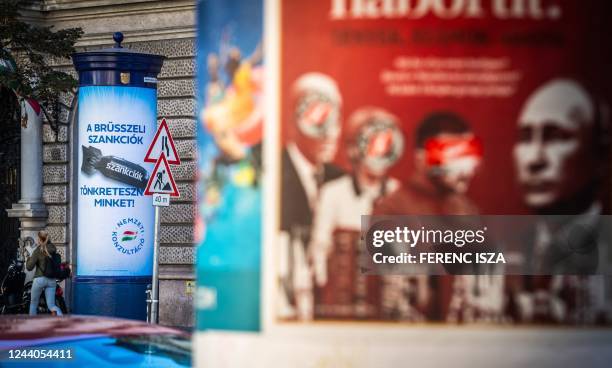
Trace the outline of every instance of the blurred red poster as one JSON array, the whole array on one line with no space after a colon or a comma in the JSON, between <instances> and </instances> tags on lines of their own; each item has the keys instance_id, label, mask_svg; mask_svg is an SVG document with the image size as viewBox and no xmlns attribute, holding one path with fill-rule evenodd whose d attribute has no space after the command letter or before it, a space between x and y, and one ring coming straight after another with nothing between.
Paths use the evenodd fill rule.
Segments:
<instances>
[{"instance_id":1,"label":"blurred red poster","mask_svg":"<svg viewBox=\"0 0 612 368\"><path fill-rule=\"evenodd\" d=\"M355 319L363 320L456 321L569 321L575 301L564 300L564 315L552 315L554 308L542 305L534 295L543 290L554 300L563 284L589 289L589 283L562 279L545 282L509 278L365 276L358 271L360 216L374 214L449 215L492 214L508 215L550 213L558 214L609 213L610 201L605 189L608 178L601 174L609 164L607 106L612 100L612 50L609 45L612 3L608 1L536 0L281 0L281 109L282 139L280 233L281 247L279 275L280 295L277 309L280 320Z\"/></svg>"}]
</instances>

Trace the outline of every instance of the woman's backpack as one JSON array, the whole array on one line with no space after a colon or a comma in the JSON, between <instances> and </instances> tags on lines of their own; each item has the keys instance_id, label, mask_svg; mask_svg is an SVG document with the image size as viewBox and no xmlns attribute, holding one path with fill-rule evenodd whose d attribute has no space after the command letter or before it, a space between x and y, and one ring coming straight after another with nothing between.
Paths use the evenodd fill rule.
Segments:
<instances>
[{"instance_id":1,"label":"woman's backpack","mask_svg":"<svg viewBox=\"0 0 612 368\"><path fill-rule=\"evenodd\" d=\"M63 277L63 273L61 267L61 257L56 251L45 258L45 267L43 272L43 276L54 279L59 279Z\"/></svg>"}]
</instances>

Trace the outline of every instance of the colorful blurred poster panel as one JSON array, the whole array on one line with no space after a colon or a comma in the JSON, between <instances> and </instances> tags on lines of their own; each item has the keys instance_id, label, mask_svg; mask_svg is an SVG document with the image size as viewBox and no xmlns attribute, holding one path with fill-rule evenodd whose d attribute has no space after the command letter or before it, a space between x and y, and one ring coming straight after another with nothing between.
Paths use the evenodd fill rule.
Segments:
<instances>
[{"instance_id":1,"label":"colorful blurred poster panel","mask_svg":"<svg viewBox=\"0 0 612 368\"><path fill-rule=\"evenodd\" d=\"M260 329L261 190L263 116L262 111L262 3L258 1L199 1L197 56L199 119L198 124L199 176L198 190L199 206L199 217L196 229L199 245L197 255L197 270L198 288L196 300L198 330L220 329L256 331Z\"/></svg>"}]
</instances>

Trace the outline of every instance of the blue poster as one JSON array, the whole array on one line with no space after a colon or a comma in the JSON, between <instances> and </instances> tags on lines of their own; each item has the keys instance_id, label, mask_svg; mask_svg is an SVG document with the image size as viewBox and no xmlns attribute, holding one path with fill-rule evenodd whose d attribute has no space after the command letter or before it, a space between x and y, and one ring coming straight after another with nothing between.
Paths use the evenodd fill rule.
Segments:
<instances>
[{"instance_id":1,"label":"blue poster","mask_svg":"<svg viewBox=\"0 0 612 368\"><path fill-rule=\"evenodd\" d=\"M87 86L79 89L78 128L78 186L77 276L148 276L152 275L154 218L154 211L151 197L143 194L153 165L143 162L148 147L156 131L156 90L149 88L102 86Z\"/></svg>"},{"instance_id":2,"label":"blue poster","mask_svg":"<svg viewBox=\"0 0 612 368\"><path fill-rule=\"evenodd\" d=\"M218 0L200 2L198 10L198 100L200 108L198 132L200 182L199 187L199 218L197 226L201 239L197 255L198 300L196 304L198 330L219 329L257 331L260 327L260 277L261 231L261 171L263 115L262 108L262 85L263 75L262 52L262 5L260 1Z\"/></svg>"}]
</instances>

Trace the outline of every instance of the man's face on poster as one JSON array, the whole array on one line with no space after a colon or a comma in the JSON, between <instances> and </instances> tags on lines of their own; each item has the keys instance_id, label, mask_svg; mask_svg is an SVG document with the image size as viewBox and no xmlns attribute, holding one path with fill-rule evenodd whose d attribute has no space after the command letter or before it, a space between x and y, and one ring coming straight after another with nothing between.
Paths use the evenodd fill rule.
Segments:
<instances>
[{"instance_id":1,"label":"man's face on poster","mask_svg":"<svg viewBox=\"0 0 612 368\"><path fill-rule=\"evenodd\" d=\"M404 149L404 138L395 121L384 117L370 119L370 121L359 130L356 141L356 156L360 166L364 172L373 177L381 177L385 176L390 168L402 157Z\"/></svg>"},{"instance_id":2,"label":"man's face on poster","mask_svg":"<svg viewBox=\"0 0 612 368\"><path fill-rule=\"evenodd\" d=\"M535 209L548 207L573 198L592 182L595 174L595 167L592 144L593 134L594 107L587 93L576 83L569 81L554 81L535 91L526 102L518 122L519 136L513 152L519 183L523 190L525 203L530 207Z\"/></svg>"},{"instance_id":3,"label":"man's face on poster","mask_svg":"<svg viewBox=\"0 0 612 368\"><path fill-rule=\"evenodd\" d=\"M321 164L331 162L334 158L336 154L340 129L340 104L331 97L315 91L310 91L302 94L297 98L295 107L294 116L295 129L294 140L301 152L314 164Z\"/></svg>"},{"instance_id":4,"label":"man's face on poster","mask_svg":"<svg viewBox=\"0 0 612 368\"><path fill-rule=\"evenodd\" d=\"M440 134L428 140L425 144L425 149L426 161L430 180L439 188L443 191L462 194L466 192L481 163L482 155L482 147L480 142L471 132L461 133L462 134L446 133Z\"/></svg>"}]
</instances>

